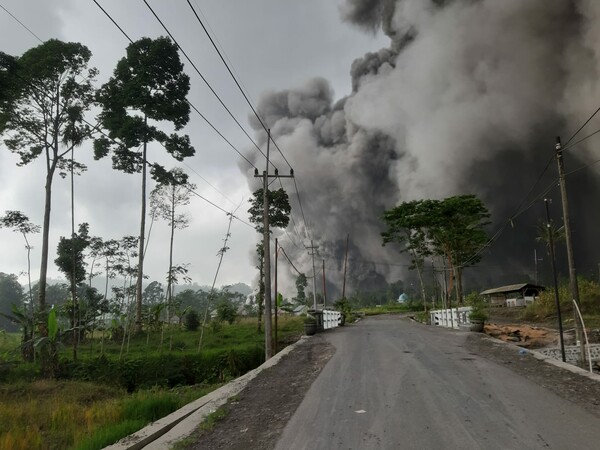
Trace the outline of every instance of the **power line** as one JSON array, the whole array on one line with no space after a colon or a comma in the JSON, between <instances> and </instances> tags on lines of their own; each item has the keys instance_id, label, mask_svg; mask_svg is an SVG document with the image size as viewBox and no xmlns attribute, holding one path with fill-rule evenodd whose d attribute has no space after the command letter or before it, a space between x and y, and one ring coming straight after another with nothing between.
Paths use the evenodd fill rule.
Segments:
<instances>
[{"instance_id":1,"label":"power line","mask_svg":"<svg viewBox=\"0 0 600 450\"><path fill-rule=\"evenodd\" d=\"M577 135L592 119L599 111L600 113L600 106L580 127L569 139L566 143L565 146L567 146Z\"/></svg>"},{"instance_id":2,"label":"power line","mask_svg":"<svg viewBox=\"0 0 600 450\"><path fill-rule=\"evenodd\" d=\"M302 275L302 273L298 270L289 257L283 247L279 246L280 249L282 250L285 257L294 270L300 275Z\"/></svg>"},{"instance_id":3,"label":"power line","mask_svg":"<svg viewBox=\"0 0 600 450\"><path fill-rule=\"evenodd\" d=\"M298 200L299 205L305 228L305 231L308 237L310 237L310 235L305 217L299 192L296 180L296 177L293 178L296 193Z\"/></svg>"},{"instance_id":4,"label":"power line","mask_svg":"<svg viewBox=\"0 0 600 450\"><path fill-rule=\"evenodd\" d=\"M46 41L44 41L28 27L7 9L2 5L0 3L0 8L1 8L8 14L25 29L40 42L42 43Z\"/></svg>"},{"instance_id":5,"label":"power line","mask_svg":"<svg viewBox=\"0 0 600 450\"><path fill-rule=\"evenodd\" d=\"M599 133L600 133L600 129L592 133L577 141L570 145L565 146L563 149L563 151L571 148L586 140Z\"/></svg>"},{"instance_id":6,"label":"power line","mask_svg":"<svg viewBox=\"0 0 600 450\"><path fill-rule=\"evenodd\" d=\"M253 229L255 228L249 223L241 219L232 213L219 206L206 198L192 189L188 187L186 187L189 191L190 192L203 200L221 211L228 215L230 215L237 220Z\"/></svg>"},{"instance_id":7,"label":"power line","mask_svg":"<svg viewBox=\"0 0 600 450\"><path fill-rule=\"evenodd\" d=\"M187 99L185 100L191 108L198 114L230 147L250 165L254 168L257 167L244 155L209 121L207 117L202 114L198 108ZM122 33L129 41L131 44L133 41L122 28L118 24L112 17L97 1L98 0L93 0L94 2L111 21ZM177 42L175 42L178 47L182 52L187 57Z\"/></svg>"},{"instance_id":8,"label":"power line","mask_svg":"<svg viewBox=\"0 0 600 450\"><path fill-rule=\"evenodd\" d=\"M242 87L233 73L228 64L225 60L221 52L201 19L197 13L190 0L186 0L194 15L201 26L230 75L257 119L265 132L268 132L268 128L261 118ZM271 140L287 164L290 169L292 169L292 167L287 159L271 135Z\"/></svg>"},{"instance_id":9,"label":"power line","mask_svg":"<svg viewBox=\"0 0 600 450\"><path fill-rule=\"evenodd\" d=\"M200 178L207 184L217 192L224 198L229 201L232 205L236 204L228 197L205 178L193 168L184 161L182 161L183 164Z\"/></svg>"},{"instance_id":10,"label":"power line","mask_svg":"<svg viewBox=\"0 0 600 450\"><path fill-rule=\"evenodd\" d=\"M213 88L181 46L157 14L149 4L147 0L143 0L145 4L157 20L185 57L204 82L209 89L234 121L262 155L266 158L266 156L255 141L252 138L226 105L218 94Z\"/></svg>"},{"instance_id":11,"label":"power line","mask_svg":"<svg viewBox=\"0 0 600 450\"><path fill-rule=\"evenodd\" d=\"M127 34L111 16L98 2L97 0L93 0L93 1L102 11L111 21L121 32L132 44L134 42L133 41Z\"/></svg>"}]
</instances>

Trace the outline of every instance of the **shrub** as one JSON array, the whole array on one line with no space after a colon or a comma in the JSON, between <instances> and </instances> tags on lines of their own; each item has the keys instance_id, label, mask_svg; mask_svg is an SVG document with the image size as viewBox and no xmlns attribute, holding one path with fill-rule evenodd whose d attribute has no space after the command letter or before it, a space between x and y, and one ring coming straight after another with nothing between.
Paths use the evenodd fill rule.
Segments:
<instances>
[{"instance_id":1,"label":"shrub","mask_svg":"<svg viewBox=\"0 0 600 450\"><path fill-rule=\"evenodd\" d=\"M190 309L185 316L184 323L185 329L188 331L197 331L198 328L200 324L200 320L199 315L197 311L193 309Z\"/></svg>"},{"instance_id":2,"label":"shrub","mask_svg":"<svg viewBox=\"0 0 600 450\"><path fill-rule=\"evenodd\" d=\"M581 311L583 315L590 315L600 313L600 285L596 282L582 277L578 277L578 281ZM541 320L551 318L557 314L555 302L555 293L554 289L548 289L541 293L539 298L532 304L527 306L523 314L523 319L528 320ZM573 313L573 304L568 280L560 284L558 289L560 305L563 316Z\"/></svg>"},{"instance_id":3,"label":"shrub","mask_svg":"<svg viewBox=\"0 0 600 450\"><path fill-rule=\"evenodd\" d=\"M217 317L219 321L226 321L230 324L234 323L237 317L237 312L236 308L232 303L225 301L221 301L217 306Z\"/></svg>"}]
</instances>

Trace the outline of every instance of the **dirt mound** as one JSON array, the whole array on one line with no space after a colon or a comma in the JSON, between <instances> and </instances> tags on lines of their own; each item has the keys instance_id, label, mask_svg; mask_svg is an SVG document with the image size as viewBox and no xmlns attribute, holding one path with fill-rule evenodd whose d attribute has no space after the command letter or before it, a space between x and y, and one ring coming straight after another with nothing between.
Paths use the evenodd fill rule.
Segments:
<instances>
[{"instance_id":1,"label":"dirt mound","mask_svg":"<svg viewBox=\"0 0 600 450\"><path fill-rule=\"evenodd\" d=\"M511 342L522 347L531 348L539 348L557 345L558 341L558 331L547 328L534 326L523 324L500 324L490 323L485 325L484 332L492 337L500 339L506 342Z\"/></svg>"}]
</instances>

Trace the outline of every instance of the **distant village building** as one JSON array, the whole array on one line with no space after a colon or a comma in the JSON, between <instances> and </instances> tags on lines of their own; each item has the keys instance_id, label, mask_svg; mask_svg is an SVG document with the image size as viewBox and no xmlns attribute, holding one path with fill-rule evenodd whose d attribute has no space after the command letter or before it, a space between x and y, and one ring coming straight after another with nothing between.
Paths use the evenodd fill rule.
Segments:
<instances>
[{"instance_id":1,"label":"distant village building","mask_svg":"<svg viewBox=\"0 0 600 450\"><path fill-rule=\"evenodd\" d=\"M525 306L534 302L539 297L540 293L545 290L545 287L528 283L523 283L521 284L514 284L486 290L480 293L488 299L490 306L503 307L512 307Z\"/></svg>"}]
</instances>

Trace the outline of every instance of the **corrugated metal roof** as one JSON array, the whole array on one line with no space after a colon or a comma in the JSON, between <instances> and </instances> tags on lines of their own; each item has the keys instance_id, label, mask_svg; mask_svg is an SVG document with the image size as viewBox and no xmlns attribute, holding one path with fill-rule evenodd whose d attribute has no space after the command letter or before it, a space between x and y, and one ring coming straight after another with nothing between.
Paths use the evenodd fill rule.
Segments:
<instances>
[{"instance_id":1,"label":"corrugated metal roof","mask_svg":"<svg viewBox=\"0 0 600 450\"><path fill-rule=\"evenodd\" d=\"M505 293L518 292L522 290L527 287L528 288L532 288L542 290L546 289L544 287L527 283L522 283L520 284L514 284L486 290L480 293L482 295L487 295L499 293Z\"/></svg>"}]
</instances>

